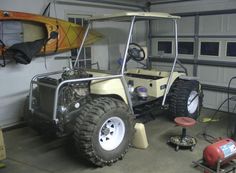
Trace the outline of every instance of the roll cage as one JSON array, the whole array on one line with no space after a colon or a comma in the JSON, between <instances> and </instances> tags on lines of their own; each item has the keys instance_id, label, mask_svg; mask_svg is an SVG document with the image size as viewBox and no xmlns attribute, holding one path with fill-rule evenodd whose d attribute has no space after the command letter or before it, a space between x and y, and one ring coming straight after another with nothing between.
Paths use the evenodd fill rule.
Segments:
<instances>
[{"instance_id":1,"label":"roll cage","mask_svg":"<svg viewBox=\"0 0 236 173\"><path fill-rule=\"evenodd\" d=\"M97 77L93 77L78 79L65 80L58 84L56 87L48 84L41 83L36 79L43 77L62 73L62 71L52 72L53 73L48 73L37 75L32 78L30 86L29 103L29 110L34 111L32 105L32 101L33 85L35 84L42 85L56 89L55 92L53 112L53 121L58 124L57 111L59 90L65 84L81 82L84 81L101 80L105 80L117 78L120 78L124 88L127 99L127 101L131 111L133 112L132 102L129 94L128 87L126 81L124 77L125 67L128 53L129 45L131 42L132 34L135 22L138 21L152 20L163 19L171 20L173 21L175 40L175 56L174 60L168 80L162 102L162 106L166 105L165 104L166 98L170 88L172 76L175 68L178 56L178 51L177 24L177 20L181 17L171 15L167 13L145 12L126 12L110 15L105 15L94 17L88 18L88 24L83 37L82 42L80 47L73 67L76 68L78 64L80 55L87 36L91 27L91 23L95 21L105 21L110 20L120 22L130 22L129 31L128 37L123 55L123 60L121 68L120 73L116 75L112 75Z\"/></svg>"}]
</instances>

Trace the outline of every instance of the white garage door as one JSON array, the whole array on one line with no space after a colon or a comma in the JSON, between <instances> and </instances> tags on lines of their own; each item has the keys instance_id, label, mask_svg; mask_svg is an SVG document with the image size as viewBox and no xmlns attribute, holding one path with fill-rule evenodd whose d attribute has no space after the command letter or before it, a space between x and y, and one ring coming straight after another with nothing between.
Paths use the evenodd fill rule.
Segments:
<instances>
[{"instance_id":1,"label":"white garage door","mask_svg":"<svg viewBox=\"0 0 236 173\"><path fill-rule=\"evenodd\" d=\"M193 60L194 58L199 60L222 61L227 61L232 63L236 63L236 19L235 21L236 14L227 14L223 15L216 15L200 16L198 23L195 28L195 17L183 17L178 21L179 47L180 55L179 53L179 58ZM171 23L166 21L152 22L152 56L158 55L159 59L161 56L164 60L173 57L174 49L173 27ZM219 66L208 66L198 65L196 74L200 79L201 83L210 85L223 86L227 87L229 81L231 77L236 76L236 72L235 68L221 67L219 62ZM205 90L204 104L205 107L216 109L227 97L227 93L208 91L210 90ZM162 70L166 69L167 64L158 62L153 65ZM193 74L193 65L186 64L186 66L189 72L189 76ZM231 104L231 111L236 103L236 102ZM222 109L227 110L227 104ZM235 87L236 81L231 84Z\"/></svg>"}]
</instances>

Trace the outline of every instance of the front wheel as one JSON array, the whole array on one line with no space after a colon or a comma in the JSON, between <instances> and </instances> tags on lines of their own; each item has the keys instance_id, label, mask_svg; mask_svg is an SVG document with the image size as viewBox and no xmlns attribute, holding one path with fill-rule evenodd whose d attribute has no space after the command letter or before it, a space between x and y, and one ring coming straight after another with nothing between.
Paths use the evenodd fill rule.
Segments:
<instances>
[{"instance_id":1,"label":"front wheel","mask_svg":"<svg viewBox=\"0 0 236 173\"><path fill-rule=\"evenodd\" d=\"M179 116L189 117L195 119L199 117L202 104L202 99L203 95L200 86L199 82L194 80L186 81L188 80L178 80L176 81L175 81L171 89L170 94L170 111L173 117L181 117Z\"/></svg>"},{"instance_id":2,"label":"front wheel","mask_svg":"<svg viewBox=\"0 0 236 173\"><path fill-rule=\"evenodd\" d=\"M132 118L132 114L126 104L122 101L113 98L105 97L101 97L94 99L85 105L79 113L76 121L74 135L75 143L80 153L86 159L98 166L102 166L109 165L115 162L120 159L122 159L128 148L132 140L134 129Z\"/></svg>"}]
</instances>

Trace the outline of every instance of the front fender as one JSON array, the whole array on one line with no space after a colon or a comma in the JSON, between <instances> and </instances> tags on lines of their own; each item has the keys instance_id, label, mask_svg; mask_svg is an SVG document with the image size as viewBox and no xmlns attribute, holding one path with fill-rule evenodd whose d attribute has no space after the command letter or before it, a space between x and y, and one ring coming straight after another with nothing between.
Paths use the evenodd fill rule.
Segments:
<instances>
[{"instance_id":1,"label":"front fender","mask_svg":"<svg viewBox=\"0 0 236 173\"><path fill-rule=\"evenodd\" d=\"M125 89L122 83L121 79L118 78L114 79L100 80L92 81L90 87L90 91L92 94L103 95L116 95L122 98L127 105L128 103L127 98L125 93Z\"/></svg>"}]
</instances>

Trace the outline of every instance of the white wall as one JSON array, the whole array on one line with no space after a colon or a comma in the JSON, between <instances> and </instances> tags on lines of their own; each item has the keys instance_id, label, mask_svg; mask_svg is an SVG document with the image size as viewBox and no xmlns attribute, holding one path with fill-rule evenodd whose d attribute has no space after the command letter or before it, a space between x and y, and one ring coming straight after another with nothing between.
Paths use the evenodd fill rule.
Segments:
<instances>
[{"instance_id":1,"label":"white wall","mask_svg":"<svg viewBox=\"0 0 236 173\"><path fill-rule=\"evenodd\" d=\"M68 62L64 60L60 60L55 61L53 56L47 56L46 59L46 65L43 57L34 58L29 65L24 65L12 63L4 67L0 67L0 79L1 83L0 88L0 126L8 126L13 124L19 121L21 117L25 98L28 93L30 80L35 75L39 73L43 73L60 69ZM6 1L4 0L0 0L1 9L5 10L18 11L33 13L40 14L43 8L47 5L48 1L46 0L39 0L35 1L27 0L10 0ZM46 69L45 64L47 67Z\"/></svg>"},{"instance_id":2,"label":"white wall","mask_svg":"<svg viewBox=\"0 0 236 173\"><path fill-rule=\"evenodd\" d=\"M151 11L165 12L172 13L197 12L204 11L218 10L235 9L236 5L236 0L202 0L200 1L194 1L178 3L156 5L152 6ZM236 35L236 24L235 20L236 14L225 14L227 15L222 15L200 16L199 29L199 35ZM218 67L202 66L198 66L198 75L202 83L223 86L227 86L228 82L232 76L236 76L235 69L231 68ZM236 62L236 57L226 57L225 53L227 41L236 41L236 39L218 38L211 39L207 38L203 38L199 41L220 41L220 51L219 56L203 56L199 54L198 59L209 60L220 60L232 62ZM204 104L205 107L214 108L218 108L218 107L226 97L226 94L222 93L209 91L205 91ZM194 31L194 17L184 17L178 21L179 27L179 35L193 35ZM171 31L171 25L166 23L158 26L162 28L158 30L153 29L154 34L164 35L168 35L170 33L163 33L164 30ZM154 53L156 53L157 45L157 38L153 40L153 45ZM180 38L179 41L193 41L193 39L189 38ZM178 57L193 59L193 56L185 56L181 55ZM188 69L192 71L192 67L189 65L187 65ZM234 102L231 106L231 109L235 104ZM226 106L224 106L224 110L226 110Z\"/></svg>"},{"instance_id":3,"label":"white wall","mask_svg":"<svg viewBox=\"0 0 236 173\"><path fill-rule=\"evenodd\" d=\"M54 60L54 56L50 56L46 58L47 68L45 68L44 57L40 57L33 59L31 63L28 65L11 64L6 66L5 68L0 67L0 82L1 80L0 89L0 126L8 126L18 122L22 116L22 112L24 101L29 89L29 84L31 79L35 74L58 70L67 65L67 60ZM40 14L48 3L48 0L6 0L0 0L1 9L6 10L19 11ZM94 7L89 6L89 7L77 5L66 5L56 4L56 9L57 17L63 19L67 19L67 14L98 14L111 13L117 11L121 11L119 9ZM104 53L99 52L98 56L102 57L108 55L108 51L104 51ZM51 16L55 16L54 6L52 4L51 8ZM63 54L64 55L70 55L70 52ZM104 45L102 48L105 50Z\"/></svg>"}]
</instances>

